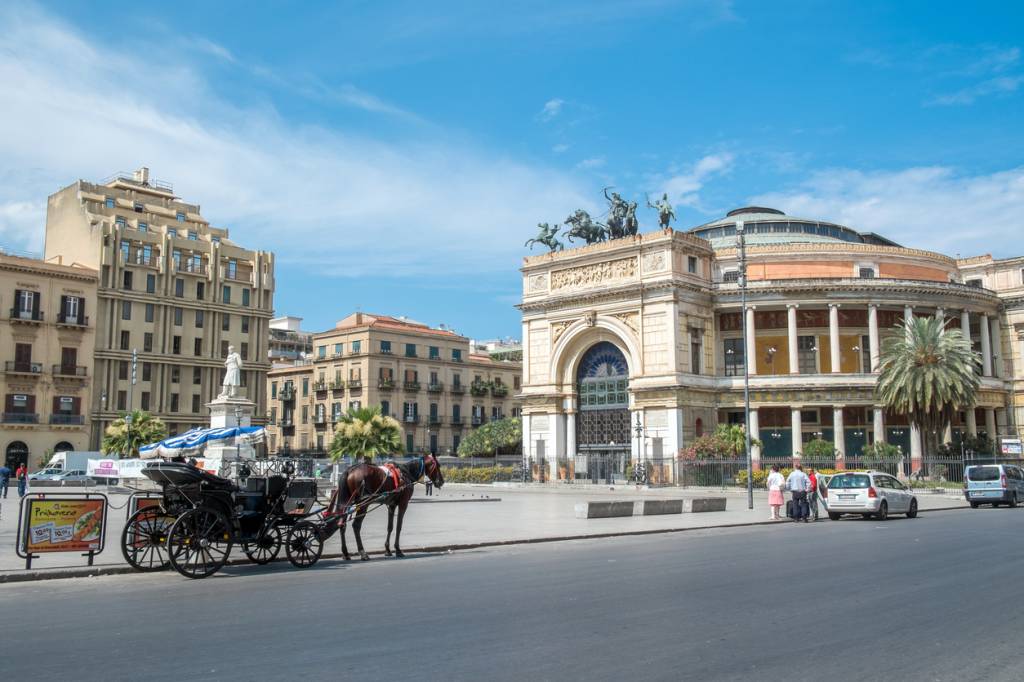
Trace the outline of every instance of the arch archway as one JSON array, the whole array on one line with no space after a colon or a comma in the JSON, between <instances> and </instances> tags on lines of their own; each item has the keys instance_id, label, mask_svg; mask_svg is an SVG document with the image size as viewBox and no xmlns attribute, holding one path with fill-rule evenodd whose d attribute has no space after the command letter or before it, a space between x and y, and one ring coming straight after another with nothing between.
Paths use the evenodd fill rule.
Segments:
<instances>
[{"instance_id":1,"label":"arch archway","mask_svg":"<svg viewBox=\"0 0 1024 682\"><path fill-rule=\"evenodd\" d=\"M577 476L597 482L612 482L626 477L626 467L630 458L629 367L626 357L620 348L609 341L600 341L591 345L580 357L575 374L575 387L578 398L578 417L576 421L576 445L578 453Z\"/></svg>"},{"instance_id":2,"label":"arch archway","mask_svg":"<svg viewBox=\"0 0 1024 682\"><path fill-rule=\"evenodd\" d=\"M73 451L75 449L73 445L66 441L61 441L56 444L53 449L54 453Z\"/></svg>"},{"instance_id":3,"label":"arch archway","mask_svg":"<svg viewBox=\"0 0 1024 682\"><path fill-rule=\"evenodd\" d=\"M22 441L13 441L6 446L5 457L5 466L13 470L22 464L28 465L29 447Z\"/></svg>"}]
</instances>

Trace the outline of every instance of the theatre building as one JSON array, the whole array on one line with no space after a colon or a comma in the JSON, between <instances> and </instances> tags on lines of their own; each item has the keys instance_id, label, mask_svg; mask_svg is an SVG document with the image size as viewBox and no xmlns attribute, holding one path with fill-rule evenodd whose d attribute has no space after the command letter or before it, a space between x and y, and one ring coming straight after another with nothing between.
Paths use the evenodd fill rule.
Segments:
<instances>
[{"instance_id":1,"label":"theatre building","mask_svg":"<svg viewBox=\"0 0 1024 682\"><path fill-rule=\"evenodd\" d=\"M938 316L952 329L964 329L983 359L977 408L960 412L943 440L954 443L960 435L984 432L995 439L1017 433L1011 397L1022 379L1024 266L1015 259L999 261L988 256L960 261L942 254L902 247L883 237L828 222L791 217L771 208L750 207L732 211L724 218L683 232L667 229L524 259L522 270L524 454L546 477L601 480L623 476L630 462L645 459L655 478L672 476L672 464L681 448L721 423L743 423L743 368L746 360L750 369L751 431L765 444L751 453L756 460L799 457L804 444L817 437L835 443L838 467L876 440L897 445L914 460L921 460L921 434L901 417L884 411L875 397L881 343L911 316ZM737 227L745 232L748 279L746 310L741 305ZM751 333L744 344L743 315Z\"/></svg>"}]
</instances>

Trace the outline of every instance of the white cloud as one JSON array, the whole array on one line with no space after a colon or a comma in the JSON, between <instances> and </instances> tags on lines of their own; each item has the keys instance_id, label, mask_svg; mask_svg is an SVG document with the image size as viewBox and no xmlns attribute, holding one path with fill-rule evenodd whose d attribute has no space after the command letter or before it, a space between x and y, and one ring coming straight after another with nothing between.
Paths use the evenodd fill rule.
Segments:
<instances>
[{"instance_id":1,"label":"white cloud","mask_svg":"<svg viewBox=\"0 0 1024 682\"><path fill-rule=\"evenodd\" d=\"M564 104L564 100L556 98L546 102L538 115L538 119L543 122L549 122L560 114Z\"/></svg>"},{"instance_id":2,"label":"white cloud","mask_svg":"<svg viewBox=\"0 0 1024 682\"><path fill-rule=\"evenodd\" d=\"M735 160L735 155L728 152L705 155L684 172L672 175L666 179L661 179L655 183L661 188L657 192L666 192L674 203L690 206L699 207L699 192L710 178L728 173L731 169Z\"/></svg>"},{"instance_id":3,"label":"white cloud","mask_svg":"<svg viewBox=\"0 0 1024 682\"><path fill-rule=\"evenodd\" d=\"M1017 91L1024 82L1024 76L1002 76L989 79L950 94L937 96L926 102L932 105L968 105L985 96L997 94L1008 94Z\"/></svg>"},{"instance_id":4,"label":"white cloud","mask_svg":"<svg viewBox=\"0 0 1024 682\"><path fill-rule=\"evenodd\" d=\"M580 161L576 166L578 169L585 170L593 170L601 168L606 165L606 160L602 157L591 157Z\"/></svg>"},{"instance_id":5,"label":"white cloud","mask_svg":"<svg viewBox=\"0 0 1024 682\"><path fill-rule=\"evenodd\" d=\"M831 220L858 230L876 232L906 246L926 249L948 254L976 255L990 250L997 256L1020 255L1019 238L1024 232L1021 217L1024 213L1024 170L1023 166L990 174L966 175L947 167L924 167L893 171L864 172L846 169L837 169L814 174L805 182L791 190L767 193L751 198L752 204L776 207L791 215Z\"/></svg>"},{"instance_id":6,"label":"white cloud","mask_svg":"<svg viewBox=\"0 0 1024 682\"><path fill-rule=\"evenodd\" d=\"M561 154L569 150L570 146L564 143L557 143L552 148L552 152L557 154Z\"/></svg>"},{"instance_id":7,"label":"white cloud","mask_svg":"<svg viewBox=\"0 0 1024 682\"><path fill-rule=\"evenodd\" d=\"M4 99L0 120L0 242L19 248L40 248L46 196L79 178L98 179L120 170L148 165L156 178L172 181L179 196L202 204L204 215L215 225L229 228L241 244L276 251L281 259L342 276L373 273L403 275L490 271L514 267L538 215L562 215L588 202L578 182L563 173L487 154L455 135L439 130L426 137L391 133L387 139L335 129L289 124L264 107L241 108L219 97L195 66L173 60L172 53L138 53L128 60L112 46L92 41L48 15L12 8L0 10L0 93Z\"/></svg>"}]
</instances>

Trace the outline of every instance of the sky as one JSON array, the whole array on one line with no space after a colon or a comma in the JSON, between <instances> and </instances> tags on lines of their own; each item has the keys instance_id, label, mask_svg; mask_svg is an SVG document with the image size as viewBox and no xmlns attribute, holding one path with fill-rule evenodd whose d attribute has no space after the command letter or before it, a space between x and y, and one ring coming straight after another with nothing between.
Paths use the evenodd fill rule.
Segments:
<instances>
[{"instance_id":1,"label":"sky","mask_svg":"<svg viewBox=\"0 0 1024 682\"><path fill-rule=\"evenodd\" d=\"M433 325L443 323L475 339L520 336L521 259L540 222L560 223L577 207L599 215L607 209L600 192L609 186L634 201L668 192L683 230L720 217L733 208L756 204L881 234L904 245L960 255L1024 255L1024 5L1006 2L654 0L479 0L216 3L181 1L173 3L6 3L0 14L0 247L41 252L47 195L81 178L95 181L145 165L245 247L274 251L277 259L276 313L304 317L304 329L321 331L354 310L409 317ZM656 227L656 211L641 211L641 231Z\"/></svg>"}]
</instances>

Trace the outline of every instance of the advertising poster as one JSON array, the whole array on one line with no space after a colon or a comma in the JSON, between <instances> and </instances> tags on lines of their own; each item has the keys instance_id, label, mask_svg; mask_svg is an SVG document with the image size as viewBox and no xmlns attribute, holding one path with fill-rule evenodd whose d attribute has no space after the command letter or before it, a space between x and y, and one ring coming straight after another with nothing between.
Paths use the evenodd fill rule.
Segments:
<instances>
[{"instance_id":1,"label":"advertising poster","mask_svg":"<svg viewBox=\"0 0 1024 682\"><path fill-rule=\"evenodd\" d=\"M88 459L87 464L87 475L100 478L119 478L119 461L111 459Z\"/></svg>"},{"instance_id":2,"label":"advertising poster","mask_svg":"<svg viewBox=\"0 0 1024 682\"><path fill-rule=\"evenodd\" d=\"M102 535L105 524L105 500L101 498L89 499L33 499L28 501L27 522L24 538L24 549L26 553L33 554L52 552L76 551L80 552L99 551L102 545Z\"/></svg>"}]
</instances>

